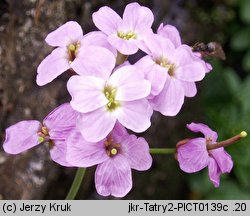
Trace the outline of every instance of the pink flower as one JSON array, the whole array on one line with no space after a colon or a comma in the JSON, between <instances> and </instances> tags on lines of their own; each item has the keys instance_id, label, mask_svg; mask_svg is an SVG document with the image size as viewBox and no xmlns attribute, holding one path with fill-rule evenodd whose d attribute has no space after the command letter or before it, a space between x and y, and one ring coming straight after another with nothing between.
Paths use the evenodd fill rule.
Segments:
<instances>
[{"instance_id":1,"label":"pink flower","mask_svg":"<svg viewBox=\"0 0 250 216\"><path fill-rule=\"evenodd\" d=\"M184 96L193 97L196 93L195 82L203 79L205 75L205 71L203 65L198 61L194 60L189 51L182 45L176 48L170 40L155 34L148 34L144 39L145 45L144 50L148 55L139 60L135 65L140 71L144 71L146 79L150 81L152 86L149 98L154 110L158 111L167 116L175 116L180 110L184 101Z\"/></svg>"},{"instance_id":2,"label":"pink flower","mask_svg":"<svg viewBox=\"0 0 250 216\"><path fill-rule=\"evenodd\" d=\"M146 98L150 92L150 82L144 79L144 75L137 70L134 66L128 65L117 68L108 78L100 78L92 76L72 76L68 82L67 87L72 97L71 104L73 108L81 113L78 122L78 126L85 140L92 142L97 142L105 138L111 131L118 120L123 126L136 132L144 132L150 125L150 118L153 112L151 107ZM112 71L104 65L98 69L101 71L105 71L108 77Z\"/></svg>"},{"instance_id":3,"label":"pink flower","mask_svg":"<svg viewBox=\"0 0 250 216\"><path fill-rule=\"evenodd\" d=\"M6 152L10 154L18 154L38 145L42 143L49 142L50 152L51 158L57 163L63 166L71 166L65 161L66 155L66 147L65 140L73 129L74 129L76 124L76 120L78 113L72 109L69 103L67 103L60 106L54 110L44 119L42 123L36 120L32 120L22 121L15 124L6 129L6 138L4 142L3 147Z\"/></svg>"},{"instance_id":4,"label":"pink flower","mask_svg":"<svg viewBox=\"0 0 250 216\"><path fill-rule=\"evenodd\" d=\"M138 45L143 39L144 33L148 31L152 31L151 27L154 19L153 14L149 8L141 6L135 2L127 5L124 11L122 18L114 11L109 7L105 6L100 8L97 12L93 13L92 19L94 23L97 27L99 29L107 35L109 43L114 47L121 53L125 55L130 55L136 53L138 50Z\"/></svg>"},{"instance_id":5,"label":"pink flower","mask_svg":"<svg viewBox=\"0 0 250 216\"><path fill-rule=\"evenodd\" d=\"M181 38L179 32L175 26L169 25L165 25L164 27L163 23L161 23L157 31L157 35L158 34L168 39L173 43L176 48L182 45ZM190 46L183 44L186 49L190 52L194 60L198 61L202 63L204 68L206 72L207 73L211 71L212 70L212 66L208 63L201 59L201 57L200 53L194 52L192 52L192 48Z\"/></svg>"},{"instance_id":6,"label":"pink flower","mask_svg":"<svg viewBox=\"0 0 250 216\"><path fill-rule=\"evenodd\" d=\"M126 131L126 129L117 123L112 132L108 136L108 137L96 143L90 143L83 139L81 133L76 130L71 134L67 140L67 154L66 158L69 163L77 167L88 167L97 165L95 176L95 183L97 191L100 195L105 196L111 195L117 197L123 197L132 189L132 182L131 169L142 171L147 170L151 167L152 161L151 155L149 153L149 147L146 141L142 138L138 138L134 135L129 135Z\"/></svg>"},{"instance_id":7,"label":"pink flower","mask_svg":"<svg viewBox=\"0 0 250 216\"><path fill-rule=\"evenodd\" d=\"M44 85L50 82L67 70L71 68L78 74L84 73L85 70L91 71L91 74L98 76L100 74L95 74L96 68L101 66L102 64L113 65L113 62L110 62L113 54L105 48L112 49L105 38L105 35L96 32L91 35L83 36L83 32L80 25L73 21L69 21L48 35L45 40L50 46L56 47L51 54L46 57L39 65L37 71L37 84L40 86ZM95 36L97 40L93 40L93 36Z\"/></svg>"},{"instance_id":8,"label":"pink flower","mask_svg":"<svg viewBox=\"0 0 250 216\"><path fill-rule=\"evenodd\" d=\"M220 182L220 175L223 173L229 173L233 166L233 162L230 155L225 151L223 147L211 150L207 150L207 144L216 144L217 138L218 137L217 133L213 131L207 126L203 124L199 123L192 123L187 125L187 126L191 131L204 133L205 138L197 138L191 139L186 142L182 144L177 145L177 159L179 163L181 169L185 172L190 173L197 172L208 166L209 178L213 183L215 187L218 187Z\"/></svg>"}]
</instances>

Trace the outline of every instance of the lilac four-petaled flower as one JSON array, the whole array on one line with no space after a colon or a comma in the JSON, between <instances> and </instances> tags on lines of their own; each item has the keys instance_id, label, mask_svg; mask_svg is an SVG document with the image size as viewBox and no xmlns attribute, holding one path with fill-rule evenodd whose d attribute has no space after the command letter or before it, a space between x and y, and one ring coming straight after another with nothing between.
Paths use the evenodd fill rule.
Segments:
<instances>
[{"instance_id":1,"label":"lilac four-petaled flower","mask_svg":"<svg viewBox=\"0 0 250 216\"><path fill-rule=\"evenodd\" d=\"M113 60L112 56L115 55L115 52L108 43L106 37L103 33L99 32L95 32L88 34L84 36L81 26L77 22L73 21L69 21L52 32L48 34L45 40L47 44L53 47L57 47L39 64L37 71L37 76L36 81L39 86L42 86L52 81L61 74L69 69L71 69L78 74L85 75L84 71L90 71L90 75L95 75L96 68L100 67L100 65L104 64L108 65L113 64L112 60ZM102 56L110 56L110 58L102 58Z\"/></svg>"},{"instance_id":2,"label":"lilac four-petaled flower","mask_svg":"<svg viewBox=\"0 0 250 216\"><path fill-rule=\"evenodd\" d=\"M197 138L191 139L184 143L177 146L177 159L182 170L188 173L192 173L197 172L201 170L206 167L208 167L209 177L213 183L215 187L218 187L220 182L220 175L223 173L229 173L233 166L233 162L231 156L225 151L223 147L211 150L207 150L207 144L215 144L217 140L218 136L216 132L211 130L208 126L200 123L192 123L187 125L190 130L194 132L200 132L204 134L205 138Z\"/></svg>"},{"instance_id":3,"label":"lilac four-petaled flower","mask_svg":"<svg viewBox=\"0 0 250 216\"><path fill-rule=\"evenodd\" d=\"M71 166L66 160L66 140L71 132L71 131L75 129L76 121L79 113L72 109L69 103L65 103L54 110L50 113L45 118L42 123L36 120L28 120L19 122L11 126L6 129L6 137L4 142L3 147L6 152L10 154L18 154L38 145L42 143L49 142L50 153L52 160L59 164L63 166Z\"/></svg>"},{"instance_id":4,"label":"lilac four-petaled flower","mask_svg":"<svg viewBox=\"0 0 250 216\"><path fill-rule=\"evenodd\" d=\"M152 11L148 8L140 5L135 2L127 5L124 11L122 18L114 11L109 7L105 6L99 9L97 12L93 13L93 21L97 28L107 35L109 43L114 47L122 54L126 55L130 55L136 53L140 47L140 45L143 40L145 33L152 32L151 28L154 18Z\"/></svg>"},{"instance_id":5,"label":"lilac four-petaled flower","mask_svg":"<svg viewBox=\"0 0 250 216\"><path fill-rule=\"evenodd\" d=\"M81 113L78 122L78 127L85 139L91 142L97 142L105 138L111 131L118 120L123 126L136 132L142 132L149 128L151 124L150 119L153 111L146 97L149 95L151 86L149 81L145 80L143 73L140 73L135 66L127 65L120 67L111 74L112 71L104 65L98 70L107 72L107 76L103 78L92 76L72 76L69 80L67 86L72 98L71 104L74 109Z\"/></svg>"},{"instance_id":6,"label":"lilac four-petaled flower","mask_svg":"<svg viewBox=\"0 0 250 216\"><path fill-rule=\"evenodd\" d=\"M111 133L104 139L98 142L94 143L87 142L82 136L80 132L76 130L71 134L67 140L67 161L71 164L77 167L89 167L97 165L95 176L95 185L98 193L103 196L112 195L116 197L123 197L132 189L132 179L131 168L140 171L148 170L151 166L152 162L148 144L143 138L138 138L134 135L129 135L124 127L118 123L117 123Z\"/></svg>"},{"instance_id":7,"label":"lilac four-petaled flower","mask_svg":"<svg viewBox=\"0 0 250 216\"><path fill-rule=\"evenodd\" d=\"M205 70L201 62L194 60L192 56L185 46L178 46L177 49L170 40L160 35L149 33L144 39L145 47L144 45L144 50L148 55L140 59L135 65L139 70L145 72L145 78L151 82L152 88L149 99L154 110L158 111L167 116L175 116L180 110L184 102L184 96L195 96L196 90L194 82L202 80L205 75Z\"/></svg>"}]
</instances>

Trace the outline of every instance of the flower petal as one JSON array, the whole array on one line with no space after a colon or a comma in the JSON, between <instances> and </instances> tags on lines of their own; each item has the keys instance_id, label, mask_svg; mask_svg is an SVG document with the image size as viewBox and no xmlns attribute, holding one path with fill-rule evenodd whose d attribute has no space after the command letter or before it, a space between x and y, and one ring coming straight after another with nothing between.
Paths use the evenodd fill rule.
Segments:
<instances>
[{"instance_id":1,"label":"flower petal","mask_svg":"<svg viewBox=\"0 0 250 216\"><path fill-rule=\"evenodd\" d=\"M123 106L114 114L116 115L118 120L122 125L131 130L138 133L142 132L146 130L150 127L151 124L150 119L153 112L151 107L149 103L146 99L139 99L141 100L137 100L128 102L123 102L121 106Z\"/></svg>"},{"instance_id":2,"label":"flower petal","mask_svg":"<svg viewBox=\"0 0 250 216\"><path fill-rule=\"evenodd\" d=\"M181 82L184 89L184 93L186 97L194 97L196 95L197 91L196 85L195 82L187 82L183 81Z\"/></svg>"},{"instance_id":3,"label":"flower petal","mask_svg":"<svg viewBox=\"0 0 250 216\"><path fill-rule=\"evenodd\" d=\"M183 66L178 67L176 71L175 72L175 77L179 79L184 81L193 82L202 80L205 76L205 73L204 68L202 64L198 62L191 62L190 64Z\"/></svg>"},{"instance_id":4,"label":"flower petal","mask_svg":"<svg viewBox=\"0 0 250 216\"><path fill-rule=\"evenodd\" d=\"M117 121L111 133L112 137L116 143L119 143L123 141L124 137L129 136L129 135L125 127Z\"/></svg>"},{"instance_id":5,"label":"flower petal","mask_svg":"<svg viewBox=\"0 0 250 216\"><path fill-rule=\"evenodd\" d=\"M33 120L29 120L27 121L22 121L15 124L11 126L6 129L6 137L3 146L4 151L10 154L18 154L31 148L39 144L38 140L38 136L37 134L41 128L41 124L39 121Z\"/></svg>"},{"instance_id":6,"label":"flower petal","mask_svg":"<svg viewBox=\"0 0 250 216\"><path fill-rule=\"evenodd\" d=\"M64 48L57 48L53 50L51 54L46 57L40 64L38 67L36 81L39 86L42 86L52 81L61 74L70 68L69 60L67 58L67 50Z\"/></svg>"},{"instance_id":7,"label":"flower petal","mask_svg":"<svg viewBox=\"0 0 250 216\"><path fill-rule=\"evenodd\" d=\"M78 112L73 109L69 103L64 103L55 109L47 115L43 121L43 124L48 128L50 137L53 141L58 140L65 140L71 132L76 126L76 121L79 114Z\"/></svg>"},{"instance_id":8,"label":"flower petal","mask_svg":"<svg viewBox=\"0 0 250 216\"><path fill-rule=\"evenodd\" d=\"M211 155L212 155L219 167L222 173L228 173L232 170L233 166L233 162L231 156L223 149L225 148L220 148L212 150L209 151Z\"/></svg>"},{"instance_id":9,"label":"flower petal","mask_svg":"<svg viewBox=\"0 0 250 216\"><path fill-rule=\"evenodd\" d=\"M122 154L125 155L129 162L132 169L138 170L140 171L147 170L151 167L152 163L152 158L149 152L149 146L145 139L140 137L141 138L138 138L134 135L129 135L121 142L122 150Z\"/></svg>"},{"instance_id":10,"label":"flower petal","mask_svg":"<svg viewBox=\"0 0 250 216\"><path fill-rule=\"evenodd\" d=\"M94 23L97 28L103 32L108 35L111 34L116 33L117 30L119 25L121 25L122 20L120 16L113 10L109 7L106 6L102 7L97 11L98 12L93 13L92 18Z\"/></svg>"},{"instance_id":11,"label":"flower petal","mask_svg":"<svg viewBox=\"0 0 250 216\"><path fill-rule=\"evenodd\" d=\"M193 52L191 47L187 45L182 45L182 47L186 49L190 54L192 57L192 59L196 61L201 63L203 65L205 72L206 73L210 72L212 70L212 66L208 63L203 60L202 57L201 53L197 52Z\"/></svg>"},{"instance_id":12,"label":"flower petal","mask_svg":"<svg viewBox=\"0 0 250 216\"><path fill-rule=\"evenodd\" d=\"M112 52L105 48L96 46L88 45L84 46L84 45L79 48L79 51L75 59L71 64L71 66L74 70L74 71L80 75L90 75L98 77L105 79L107 79L115 66L116 59Z\"/></svg>"},{"instance_id":13,"label":"flower petal","mask_svg":"<svg viewBox=\"0 0 250 216\"><path fill-rule=\"evenodd\" d=\"M54 145L50 150L50 155L52 160L61 165L67 167L72 167L72 165L67 162L66 157L67 150L66 145L66 141L64 140L56 140L55 142L54 140Z\"/></svg>"},{"instance_id":14,"label":"flower petal","mask_svg":"<svg viewBox=\"0 0 250 216\"><path fill-rule=\"evenodd\" d=\"M191 122L193 123L189 124L186 125L188 129L194 132L199 132L203 133L206 138L212 138L213 142L217 142L216 141L218 137L218 134L214 131L210 129L207 125L200 123L195 123Z\"/></svg>"},{"instance_id":15,"label":"flower petal","mask_svg":"<svg viewBox=\"0 0 250 216\"><path fill-rule=\"evenodd\" d=\"M197 172L208 166L209 158L209 156L206 147L206 140L203 138L196 138L190 140L186 143L177 147L177 159L179 163L180 167L184 172L191 173Z\"/></svg>"},{"instance_id":16,"label":"flower petal","mask_svg":"<svg viewBox=\"0 0 250 216\"><path fill-rule=\"evenodd\" d=\"M96 189L99 194L103 196L107 196L111 195L117 197L123 197L131 190L132 186L132 178L130 165L125 157L121 155L114 156L116 157L111 158L103 163L98 165L96 170L95 177L95 183Z\"/></svg>"},{"instance_id":17,"label":"flower petal","mask_svg":"<svg viewBox=\"0 0 250 216\"><path fill-rule=\"evenodd\" d=\"M108 42L108 38L107 35L100 31L92 31L85 35L83 39L81 40L81 44L83 44L83 46L88 45L98 46L103 47L107 49L112 52L114 56L117 56L117 52L115 48Z\"/></svg>"},{"instance_id":18,"label":"flower petal","mask_svg":"<svg viewBox=\"0 0 250 216\"><path fill-rule=\"evenodd\" d=\"M164 27L163 23L161 23L157 31L157 35L158 34L168 39L173 43L176 48L180 46L181 44L181 40L179 32L175 26L169 25L165 25Z\"/></svg>"},{"instance_id":19,"label":"flower petal","mask_svg":"<svg viewBox=\"0 0 250 216\"><path fill-rule=\"evenodd\" d=\"M127 5L124 11L123 16L123 20L124 24L123 25L127 27L129 29L133 31L136 30L144 30L147 28L151 28L152 24L154 20L154 16L152 12L149 8L142 6L141 6L136 2L135 2Z\"/></svg>"},{"instance_id":20,"label":"flower petal","mask_svg":"<svg viewBox=\"0 0 250 216\"><path fill-rule=\"evenodd\" d=\"M161 112L163 115L168 116L173 116L177 115L181 108L184 102L184 90L180 82L180 81L177 80L173 78L168 78L163 89L160 94L155 97L151 100L154 110Z\"/></svg>"},{"instance_id":21,"label":"flower petal","mask_svg":"<svg viewBox=\"0 0 250 216\"><path fill-rule=\"evenodd\" d=\"M166 68L164 68L155 63L152 58L148 55L139 60L135 65L137 69L137 71L143 71L145 74L145 79L149 80L151 84L151 93L150 91L151 96L150 97L158 95L160 93L164 86L168 75L167 76L167 72Z\"/></svg>"},{"instance_id":22,"label":"flower petal","mask_svg":"<svg viewBox=\"0 0 250 216\"><path fill-rule=\"evenodd\" d=\"M213 159L215 158L209 157L208 170L210 180L211 180L215 187L219 187L220 181L220 177L221 173L219 168L215 160Z\"/></svg>"},{"instance_id":23,"label":"flower petal","mask_svg":"<svg viewBox=\"0 0 250 216\"><path fill-rule=\"evenodd\" d=\"M48 34L45 40L50 46L58 46L60 47L65 46L76 43L80 40L81 40L83 36L83 32L81 27L77 22L73 21L68 21L70 22L67 22L52 32Z\"/></svg>"},{"instance_id":24,"label":"flower petal","mask_svg":"<svg viewBox=\"0 0 250 216\"><path fill-rule=\"evenodd\" d=\"M79 130L74 130L70 135L67 140L67 155L66 157L68 162L73 165L77 167L88 167L102 163L108 159L110 159L109 158L106 152L104 144L104 140L101 141L96 143L87 142L82 136Z\"/></svg>"},{"instance_id":25,"label":"flower petal","mask_svg":"<svg viewBox=\"0 0 250 216\"><path fill-rule=\"evenodd\" d=\"M83 113L87 113L97 109L104 106L104 105L108 103L108 101L103 92L102 92L104 88L105 84L105 80L92 76L72 76L69 80L67 84L67 87L69 92L72 97L72 99L70 103L73 108L74 109L78 111Z\"/></svg>"},{"instance_id":26,"label":"flower petal","mask_svg":"<svg viewBox=\"0 0 250 216\"><path fill-rule=\"evenodd\" d=\"M144 42L147 49L144 49L142 48L144 47L139 47L143 49L143 50L145 52L150 55L156 60L160 59L163 57L169 58L169 57L173 55L175 48L172 42L168 39L156 34L150 33L152 32L148 32L144 34L143 39Z\"/></svg>"},{"instance_id":27,"label":"flower petal","mask_svg":"<svg viewBox=\"0 0 250 216\"><path fill-rule=\"evenodd\" d=\"M81 132L84 139L90 142L97 142L103 139L111 132L114 127L116 120L115 116L111 112L107 111L105 107L103 107L93 111L85 114L81 114L78 123L78 127Z\"/></svg>"},{"instance_id":28,"label":"flower petal","mask_svg":"<svg viewBox=\"0 0 250 216\"><path fill-rule=\"evenodd\" d=\"M108 36L108 42L122 54L126 55L130 55L134 54L138 51L138 47L135 39L126 40L118 37L116 34L113 34Z\"/></svg>"},{"instance_id":29,"label":"flower petal","mask_svg":"<svg viewBox=\"0 0 250 216\"><path fill-rule=\"evenodd\" d=\"M144 98L148 96L150 92L151 86L150 82L144 79L144 74L139 71L138 72L136 67L131 65L127 65L122 67L121 67L114 72L111 76L107 84L112 86L117 87L116 98L116 100L126 101L130 101L139 99Z\"/></svg>"}]
</instances>

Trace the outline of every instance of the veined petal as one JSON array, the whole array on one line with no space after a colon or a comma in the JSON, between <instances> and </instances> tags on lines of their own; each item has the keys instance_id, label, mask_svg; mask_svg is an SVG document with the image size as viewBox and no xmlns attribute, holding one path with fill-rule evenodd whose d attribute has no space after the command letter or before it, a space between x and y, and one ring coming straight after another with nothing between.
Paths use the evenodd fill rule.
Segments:
<instances>
[{"instance_id":1,"label":"veined petal","mask_svg":"<svg viewBox=\"0 0 250 216\"><path fill-rule=\"evenodd\" d=\"M155 97L151 100L154 110L161 112L163 115L168 116L173 116L177 115L181 108L184 102L184 90L180 82L176 79L168 77L168 78L163 89L160 94Z\"/></svg>"},{"instance_id":2,"label":"veined petal","mask_svg":"<svg viewBox=\"0 0 250 216\"><path fill-rule=\"evenodd\" d=\"M146 99L139 99L141 100L137 100L128 102L122 102L122 107L114 114L116 115L118 120L122 125L131 130L138 133L142 132L146 130L150 127L151 124L150 119L153 112L153 111L149 103Z\"/></svg>"},{"instance_id":3,"label":"veined petal","mask_svg":"<svg viewBox=\"0 0 250 216\"><path fill-rule=\"evenodd\" d=\"M206 147L206 140L203 138L196 138L190 140L186 143L177 147L177 159L179 163L180 167L184 172L191 173L197 172L208 166L209 158L209 156Z\"/></svg>"},{"instance_id":4,"label":"veined petal","mask_svg":"<svg viewBox=\"0 0 250 216\"><path fill-rule=\"evenodd\" d=\"M52 51L52 53L47 56L40 64L38 67L36 81L39 86L42 86L52 81L61 74L70 68L69 60L67 58L67 52L66 48L56 48L56 49Z\"/></svg>"},{"instance_id":5,"label":"veined petal","mask_svg":"<svg viewBox=\"0 0 250 216\"><path fill-rule=\"evenodd\" d=\"M123 101L130 101L139 99L147 97L149 94L151 89L151 85L150 82L144 79L144 74L139 71L137 71L135 66L130 65L126 65L126 66L121 67L114 72L111 76L107 84L113 86L117 86L116 99L116 100Z\"/></svg>"},{"instance_id":6,"label":"veined petal","mask_svg":"<svg viewBox=\"0 0 250 216\"><path fill-rule=\"evenodd\" d=\"M144 33L143 40L147 49L143 51L150 55L156 60L158 60L163 57L170 57L173 55L174 51L175 48L173 44L169 39L165 38L164 38L160 35L154 34L150 32Z\"/></svg>"},{"instance_id":7,"label":"veined petal","mask_svg":"<svg viewBox=\"0 0 250 216\"><path fill-rule=\"evenodd\" d=\"M122 154L125 155L129 162L132 169L138 170L140 171L147 170L151 167L152 163L152 158L149 152L149 146L145 139L140 137L141 138L138 138L134 135L129 135L127 136L126 136L125 140L123 140L121 144L122 146Z\"/></svg>"},{"instance_id":8,"label":"veined petal","mask_svg":"<svg viewBox=\"0 0 250 216\"><path fill-rule=\"evenodd\" d=\"M211 180L215 187L219 187L220 181L220 177L221 173L219 168L216 162L213 157L209 157L208 170L210 180Z\"/></svg>"},{"instance_id":9,"label":"veined petal","mask_svg":"<svg viewBox=\"0 0 250 216\"><path fill-rule=\"evenodd\" d=\"M112 131L111 132L111 136L113 140L117 143L121 143L124 139L124 137L130 136L129 135L125 127L117 121Z\"/></svg>"},{"instance_id":10,"label":"veined petal","mask_svg":"<svg viewBox=\"0 0 250 216\"><path fill-rule=\"evenodd\" d=\"M126 40L118 37L117 34L113 34L108 36L108 42L122 54L126 55L130 55L134 54L138 51L138 47L135 39Z\"/></svg>"},{"instance_id":11,"label":"veined petal","mask_svg":"<svg viewBox=\"0 0 250 216\"><path fill-rule=\"evenodd\" d=\"M219 149L210 150L209 152L215 160L219 167L222 173L228 173L232 170L233 166L233 162L231 156L223 149L225 148L217 148Z\"/></svg>"},{"instance_id":12,"label":"veined petal","mask_svg":"<svg viewBox=\"0 0 250 216\"><path fill-rule=\"evenodd\" d=\"M176 48L180 46L181 44L181 40L179 32L175 26L169 25L165 25L164 27L163 23L161 23L157 31L157 35L158 34L166 38L167 38L173 43Z\"/></svg>"},{"instance_id":13,"label":"veined petal","mask_svg":"<svg viewBox=\"0 0 250 216\"><path fill-rule=\"evenodd\" d=\"M105 80L92 76L72 76L69 80L67 84L67 87L69 92L72 97L72 99L70 103L73 108L74 109L78 111L83 113L87 113L97 109L104 106L104 105L108 103L108 101L103 92L103 91L105 84Z\"/></svg>"},{"instance_id":14,"label":"veined petal","mask_svg":"<svg viewBox=\"0 0 250 216\"><path fill-rule=\"evenodd\" d=\"M111 195L117 197L123 197L131 190L132 186L132 180L131 169L129 163L126 158L122 155L118 155L114 157L107 160L103 163L98 165L96 170L95 177L95 183L96 189L99 194L103 196L107 196Z\"/></svg>"},{"instance_id":15,"label":"veined petal","mask_svg":"<svg viewBox=\"0 0 250 216\"><path fill-rule=\"evenodd\" d=\"M194 57L192 51L190 47L186 45L182 45L178 47L174 50L174 51L170 57L171 57L171 61L174 62L177 67L179 67L191 64L192 62L196 62L196 60L192 57Z\"/></svg>"},{"instance_id":16,"label":"veined petal","mask_svg":"<svg viewBox=\"0 0 250 216\"><path fill-rule=\"evenodd\" d=\"M146 56L145 56L135 63L135 65L137 69L137 71L143 71L144 73L145 79L149 80L151 84L151 87L150 98L159 94L163 88L165 84L168 74L167 69L157 64L156 63L152 58L152 57L148 55Z\"/></svg>"},{"instance_id":17,"label":"veined petal","mask_svg":"<svg viewBox=\"0 0 250 216\"><path fill-rule=\"evenodd\" d=\"M38 138L39 138L37 134L39 131L41 127L41 123L39 121L33 120L29 120L27 121L23 121L19 122L14 125L11 126L6 129L6 137L3 146L4 151L10 154L18 154L31 148L39 144Z\"/></svg>"},{"instance_id":18,"label":"veined petal","mask_svg":"<svg viewBox=\"0 0 250 216\"><path fill-rule=\"evenodd\" d=\"M115 66L116 59L112 52L110 52L107 48L90 45L88 45L84 46L84 45L80 47L79 52L76 57L74 61L71 63L71 67L73 68L75 72L81 75L89 75L99 77L105 79L107 79Z\"/></svg>"},{"instance_id":19,"label":"veined petal","mask_svg":"<svg viewBox=\"0 0 250 216\"><path fill-rule=\"evenodd\" d=\"M196 95L197 91L196 85L195 82L187 82L183 81L181 82L184 89L184 93L186 97L194 97Z\"/></svg>"},{"instance_id":20,"label":"veined petal","mask_svg":"<svg viewBox=\"0 0 250 216\"><path fill-rule=\"evenodd\" d=\"M121 17L113 10L109 7L106 6L102 7L97 11L98 12L93 13L92 18L94 23L97 28L103 32L108 35L111 34L116 33L117 30L122 21Z\"/></svg>"},{"instance_id":21,"label":"veined petal","mask_svg":"<svg viewBox=\"0 0 250 216\"><path fill-rule=\"evenodd\" d=\"M50 155L52 160L57 163L63 166L68 167L72 167L72 165L67 162L66 158L67 150L66 145L66 141L64 140L54 140L54 145L50 150Z\"/></svg>"},{"instance_id":22,"label":"veined petal","mask_svg":"<svg viewBox=\"0 0 250 216\"><path fill-rule=\"evenodd\" d=\"M191 123L186 125L188 129L194 132L199 132L203 133L206 138L212 138L212 141L215 142L216 142L217 138L218 138L218 134L214 131L210 129L207 125L200 123L192 123L194 122Z\"/></svg>"},{"instance_id":23,"label":"veined petal","mask_svg":"<svg viewBox=\"0 0 250 216\"><path fill-rule=\"evenodd\" d=\"M193 61L190 64L182 66L179 66L175 72L175 77L183 81L193 82L202 80L205 76L205 73L203 65L201 63Z\"/></svg>"},{"instance_id":24,"label":"veined petal","mask_svg":"<svg viewBox=\"0 0 250 216\"><path fill-rule=\"evenodd\" d=\"M104 140L101 141L96 143L92 143L85 140L82 136L79 130L74 130L70 135L66 141L67 143L67 161L71 164L77 167L88 167L102 163L108 159L110 159L109 158L106 152L104 144Z\"/></svg>"},{"instance_id":25,"label":"veined petal","mask_svg":"<svg viewBox=\"0 0 250 216\"><path fill-rule=\"evenodd\" d=\"M83 36L85 37L81 40L81 44L83 44L83 46L88 45L98 46L103 47L107 49L112 52L114 56L117 56L117 52L115 48L108 42L108 38L107 35L100 31L93 31Z\"/></svg>"},{"instance_id":26,"label":"veined petal","mask_svg":"<svg viewBox=\"0 0 250 216\"><path fill-rule=\"evenodd\" d=\"M79 114L78 112L73 109L69 103L65 103L56 108L50 113L47 115L43 121L43 124L48 128L50 137L53 141L58 140L65 140L68 136L71 131L76 127L76 121Z\"/></svg>"},{"instance_id":27,"label":"veined petal","mask_svg":"<svg viewBox=\"0 0 250 216\"><path fill-rule=\"evenodd\" d=\"M135 2L127 5L124 11L123 16L123 20L124 24L123 25L127 26L128 29L135 30L139 30L147 28L151 28L152 24L154 20L154 16L152 12L149 8L142 6L141 6L136 2Z\"/></svg>"},{"instance_id":28,"label":"veined petal","mask_svg":"<svg viewBox=\"0 0 250 216\"><path fill-rule=\"evenodd\" d=\"M73 43L75 43L82 39L83 35L83 32L81 27L77 22L73 21L68 21L70 22L67 22L52 32L48 34L45 40L50 46L58 46L60 47L69 45Z\"/></svg>"},{"instance_id":29,"label":"veined petal","mask_svg":"<svg viewBox=\"0 0 250 216\"><path fill-rule=\"evenodd\" d=\"M103 107L93 111L85 114L81 114L78 123L78 128L81 132L84 139L90 142L97 142L105 138L112 130L113 129L116 122L116 118L113 114L112 112L107 111L105 107Z\"/></svg>"}]
</instances>

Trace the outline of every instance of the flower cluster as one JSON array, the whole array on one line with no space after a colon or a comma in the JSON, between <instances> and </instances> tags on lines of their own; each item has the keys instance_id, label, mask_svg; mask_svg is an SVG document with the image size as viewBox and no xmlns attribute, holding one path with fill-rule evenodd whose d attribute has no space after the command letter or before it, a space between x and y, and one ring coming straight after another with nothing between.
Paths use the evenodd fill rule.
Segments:
<instances>
[{"instance_id":1,"label":"flower cluster","mask_svg":"<svg viewBox=\"0 0 250 216\"><path fill-rule=\"evenodd\" d=\"M126 6L122 18L109 7L102 7L92 15L94 24L100 30L84 34L81 25L71 20L49 34L45 40L47 44L56 48L38 65L36 82L40 86L47 84L66 71L71 70L75 74L67 81L67 88L72 98L70 102L60 106L53 111L41 122L34 120L22 121L6 129L6 138L3 146L6 153L17 154L42 143L48 143L52 160L64 166L83 167L97 166L95 177L95 184L98 193L104 196L112 195L118 197L123 197L129 192L132 186L132 180L131 169L142 171L147 170L151 167L152 161L148 144L145 139L129 134L126 129L138 133L146 131L151 125L151 118L153 111L157 111L166 116L174 116L178 114L184 102L184 97L193 97L197 94L196 82L202 80L206 74L212 69L211 65L205 62L200 54L193 51L191 47L182 43L178 30L174 26L161 24L155 34L151 28L154 20L154 16L150 9L133 2ZM208 165L210 177L217 187L220 173L229 172L232 167L232 161L229 155L222 149L206 151L206 143L216 143L217 134L203 125L190 123L189 128L194 131L202 131L207 138L197 138L177 147L177 156L181 169L187 172L198 171ZM134 54L140 50L146 54L133 65L127 60L130 55Z\"/></svg>"}]
</instances>

